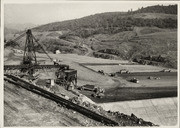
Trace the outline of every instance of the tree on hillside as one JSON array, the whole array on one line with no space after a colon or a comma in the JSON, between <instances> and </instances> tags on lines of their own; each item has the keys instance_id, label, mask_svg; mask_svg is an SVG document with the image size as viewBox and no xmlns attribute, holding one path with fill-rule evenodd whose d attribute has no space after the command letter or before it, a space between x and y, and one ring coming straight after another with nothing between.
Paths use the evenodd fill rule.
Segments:
<instances>
[{"instance_id":1,"label":"tree on hillside","mask_svg":"<svg viewBox=\"0 0 180 128\"><path fill-rule=\"evenodd\" d=\"M154 6L150 6L145 8L141 7L143 8L136 10L138 11L134 11L134 13L160 13L173 14L177 14L177 5L173 5L165 6L161 5L158 5Z\"/></svg>"}]
</instances>

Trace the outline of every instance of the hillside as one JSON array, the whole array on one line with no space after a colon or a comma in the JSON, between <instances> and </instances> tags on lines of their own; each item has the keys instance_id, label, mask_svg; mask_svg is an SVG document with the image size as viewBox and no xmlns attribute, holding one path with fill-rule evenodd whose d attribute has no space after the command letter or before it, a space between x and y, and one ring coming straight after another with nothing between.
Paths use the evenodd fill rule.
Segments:
<instances>
[{"instance_id":1,"label":"hillside","mask_svg":"<svg viewBox=\"0 0 180 128\"><path fill-rule=\"evenodd\" d=\"M75 35L86 37L93 34L102 33L117 33L123 31L132 30L132 27L136 26L141 27L149 26L149 27L153 26L161 28L177 28L177 5L172 5L170 6L153 6L145 8L143 8L133 12L109 12L88 16L78 19L71 20L60 22L51 23L34 28L34 30L39 31L56 31L69 30L73 31ZM147 15L152 15L151 17L145 16Z\"/></svg>"},{"instance_id":2,"label":"hillside","mask_svg":"<svg viewBox=\"0 0 180 128\"><path fill-rule=\"evenodd\" d=\"M173 5L165 6L161 5L158 5L154 6L149 6L145 8L141 7L143 8L139 9L136 11L134 12L143 13L160 13L173 14L177 14L177 5Z\"/></svg>"},{"instance_id":3,"label":"hillside","mask_svg":"<svg viewBox=\"0 0 180 128\"><path fill-rule=\"evenodd\" d=\"M130 31L132 30L134 26L141 27L150 27L152 26L162 28L177 28L177 15L172 14L146 13L134 13L136 14L130 13L111 12L109 13L97 14L79 19L52 23L44 25L34 28L35 31L41 31L39 32L46 31L54 31L71 30L70 34L80 36L85 38L92 35L97 34L104 33L113 34L124 31Z\"/></svg>"},{"instance_id":4,"label":"hillside","mask_svg":"<svg viewBox=\"0 0 180 128\"><path fill-rule=\"evenodd\" d=\"M143 58L147 56L151 56L155 57L160 56L163 58L161 60L157 60L157 62L151 62L151 64L161 65L166 67L177 68L177 5L162 6L158 5L139 9L135 11L121 12L110 12L97 14L88 16L78 19L71 20L51 23L36 27L32 29L33 33L38 40L42 43L47 51L54 52L59 49L63 53L72 53L91 56L103 58L108 59L114 59L133 60L139 58ZM37 51L41 52L40 48L37 45ZM23 44L23 39L17 43ZM9 39L9 36L4 35Z\"/></svg>"}]
</instances>

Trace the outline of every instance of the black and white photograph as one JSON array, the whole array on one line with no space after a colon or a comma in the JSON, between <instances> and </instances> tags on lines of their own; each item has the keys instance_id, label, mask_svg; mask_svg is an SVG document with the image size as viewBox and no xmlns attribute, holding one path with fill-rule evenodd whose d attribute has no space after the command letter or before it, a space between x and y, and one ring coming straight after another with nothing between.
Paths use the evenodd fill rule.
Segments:
<instances>
[{"instance_id":1,"label":"black and white photograph","mask_svg":"<svg viewBox=\"0 0 180 128\"><path fill-rule=\"evenodd\" d=\"M35 1L27 0L1 0L1 39L2 71L3 105L2 107L3 127L90 127L159 127L166 126L175 128L179 128L179 117L178 78L178 17L179 1L77 1L39 0Z\"/></svg>"}]
</instances>

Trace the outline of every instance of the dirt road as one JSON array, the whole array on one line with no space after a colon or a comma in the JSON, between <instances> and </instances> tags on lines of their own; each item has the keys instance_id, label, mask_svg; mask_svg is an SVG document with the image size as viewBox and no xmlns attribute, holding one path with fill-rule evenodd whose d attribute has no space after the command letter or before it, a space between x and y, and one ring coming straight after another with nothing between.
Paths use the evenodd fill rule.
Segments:
<instances>
[{"instance_id":1,"label":"dirt road","mask_svg":"<svg viewBox=\"0 0 180 128\"><path fill-rule=\"evenodd\" d=\"M93 52L94 51L85 44L83 44L83 47L87 49L88 50L86 54L84 55L87 56L91 56L91 55Z\"/></svg>"}]
</instances>

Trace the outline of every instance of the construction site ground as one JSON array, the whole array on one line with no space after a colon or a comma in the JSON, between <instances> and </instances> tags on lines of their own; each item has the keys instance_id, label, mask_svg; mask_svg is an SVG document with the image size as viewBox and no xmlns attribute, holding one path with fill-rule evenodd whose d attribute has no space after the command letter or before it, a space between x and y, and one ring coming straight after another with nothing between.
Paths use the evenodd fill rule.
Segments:
<instances>
[{"instance_id":1,"label":"construction site ground","mask_svg":"<svg viewBox=\"0 0 180 128\"><path fill-rule=\"evenodd\" d=\"M142 79L143 83L138 84L127 81L126 78L120 77L111 77L107 75L103 75L81 64L82 63L117 63L121 64L124 63L128 63L128 61L120 60L110 60L77 55L73 54L48 54L53 58L62 61L59 63L69 65L71 69L76 69L78 72L78 86L81 86L85 84L91 84L96 85L100 87L105 88L105 97L101 99L96 99L91 97L92 92L82 91L81 93L92 99L93 101L101 103L106 102L110 102L119 101L133 100L157 98L168 97L177 97L177 76L167 77L160 76L162 77L160 81L156 80L147 80L146 77L138 78ZM97 124L99 123L88 118L86 118L82 115L75 112L71 110L63 110L67 108L57 106L57 104L48 100L38 96L26 91L19 88L14 88L10 83L5 83L4 89L5 91L4 97L5 119L5 126L17 126L15 125L24 126L42 126L42 124L45 126L100 126L103 124ZM12 50L5 50L5 60L4 64L12 64L10 65L21 64L23 54L15 54L10 51ZM43 54L37 53L37 59L40 64L54 64ZM53 71L50 72L41 72L40 74L41 79L54 78ZM163 67L159 67L151 66L144 65L143 69L144 68L155 70L163 70ZM70 92L63 91L63 89L59 89L66 95L71 96L75 95ZM161 83L163 80L167 85L163 86ZM138 70L141 71L142 70L141 65L139 65L140 69ZM36 120L35 116L39 122L34 123ZM36 102L32 104L31 100ZM27 112L23 111L28 108ZM145 83L149 82L144 87ZM22 90L20 91L13 91L15 90ZM12 121L17 118L15 122ZM29 120L29 124L27 125L28 120ZM24 105L24 107L18 107ZM44 120L47 120L45 124ZM64 115L64 118L61 116ZM12 98L15 96L16 98ZM75 114L75 116L72 115Z\"/></svg>"},{"instance_id":2,"label":"construction site ground","mask_svg":"<svg viewBox=\"0 0 180 128\"><path fill-rule=\"evenodd\" d=\"M103 87L103 88L116 87L117 85L122 86L126 83L126 87L141 87L143 85L149 86L146 84L150 82L147 78L143 78L140 84L136 84L131 82L129 82L125 79L121 77L117 78L113 78L105 75L102 75L94 71L100 70L104 70L105 73L109 73L112 69L112 72L117 72L121 69L127 69L133 72L134 71L138 72L153 71L159 71L164 69L165 68L161 67L146 65L124 65L116 66L118 65L102 66L93 66L92 70L86 66L81 65L81 63L115 63L119 64L128 63L128 61L120 60L113 60L97 58L72 54L48 54L54 59L56 59L62 61L59 63L65 64L69 64L72 69L76 69L78 72L78 85L81 86L85 84L94 84ZM151 82L151 86L155 86L157 85L159 86L162 82L164 86L166 82L168 86L174 85L177 86L177 76L167 77L169 78L163 77L159 80L152 80ZM13 53L9 52L12 50L6 50L7 53L5 57L5 64L19 64L21 63L23 54L19 54L11 55ZM46 55L44 54L37 53L37 58L41 65L42 64L52 64L52 63ZM173 69L173 71L178 71L175 69ZM10 55L12 56L8 56L8 52Z\"/></svg>"}]
</instances>

